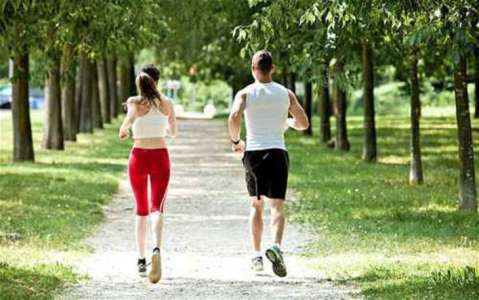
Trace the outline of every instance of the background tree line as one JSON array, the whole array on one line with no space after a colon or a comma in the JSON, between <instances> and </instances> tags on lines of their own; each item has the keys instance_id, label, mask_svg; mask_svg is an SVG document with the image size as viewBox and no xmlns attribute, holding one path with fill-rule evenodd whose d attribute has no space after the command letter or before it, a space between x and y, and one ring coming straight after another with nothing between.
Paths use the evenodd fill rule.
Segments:
<instances>
[{"instance_id":1,"label":"background tree line","mask_svg":"<svg viewBox=\"0 0 479 300\"><path fill-rule=\"evenodd\" d=\"M258 48L269 48L276 58L283 83L294 90L294 83L299 79L305 83L305 92L303 101L307 114L311 119L313 95L319 98L320 131L320 141L342 151L349 150L346 110L349 92L354 85L361 84L363 91L363 161L376 162L378 155L375 118L376 100L374 94L376 70L379 66L392 65L407 84L410 97L410 169L409 180L411 184L421 184L423 180L420 140L421 95L421 80L433 76L454 82L459 160L459 209L477 212L473 145L467 88L468 83L475 85L476 118L479 114L479 62L478 58L479 46L479 22L478 3L474 1L356 1L332 0L328 1L284 0L273 1L261 0L250 0L249 5L256 9L249 24L236 27L234 35L244 48L244 54L250 54ZM335 138L331 136L330 119L334 115L336 122ZM314 92L312 82L318 87ZM312 134L311 127L305 134Z\"/></svg>"},{"instance_id":2,"label":"background tree line","mask_svg":"<svg viewBox=\"0 0 479 300\"><path fill-rule=\"evenodd\" d=\"M29 112L29 82L32 75L45 79L45 117L42 147L47 149L64 150L64 141L75 141L77 133L92 133L95 128L102 128L104 123L110 123L122 110L122 102L135 93L134 78L134 54L145 46L156 43L165 26L160 16L157 1L96 1L67 1L2 0L0 4L1 13L0 18L0 49L13 61L12 96L12 114L14 138L13 159L17 161L35 161ZM30 65L32 55L41 67L36 69L42 74L31 74Z\"/></svg>"}]
</instances>

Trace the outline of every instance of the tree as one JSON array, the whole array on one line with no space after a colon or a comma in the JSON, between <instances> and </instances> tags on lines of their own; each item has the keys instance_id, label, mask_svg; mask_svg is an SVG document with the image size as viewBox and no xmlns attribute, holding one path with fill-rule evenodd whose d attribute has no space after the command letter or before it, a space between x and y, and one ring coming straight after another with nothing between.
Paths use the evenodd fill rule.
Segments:
<instances>
[{"instance_id":1,"label":"tree","mask_svg":"<svg viewBox=\"0 0 479 300\"><path fill-rule=\"evenodd\" d=\"M347 100L346 96L347 94L341 82L342 81L340 77L344 74L344 63L339 60L335 62L334 82L335 96L336 118L336 134L335 149L343 151L349 151L350 145L348 138L347 129L346 115L347 109Z\"/></svg>"},{"instance_id":2,"label":"tree","mask_svg":"<svg viewBox=\"0 0 479 300\"><path fill-rule=\"evenodd\" d=\"M329 74L328 76L329 63L325 63L323 67L323 71L324 81L318 88L319 96L319 104L320 126L320 142L324 143L328 143L331 139L331 128L330 124L331 106L329 87Z\"/></svg>"},{"instance_id":3,"label":"tree","mask_svg":"<svg viewBox=\"0 0 479 300\"><path fill-rule=\"evenodd\" d=\"M108 76L106 59L102 56L97 63L98 72L97 70L98 75L99 93L100 102L101 106L102 118L105 123L111 123L110 100L110 92L108 80Z\"/></svg>"},{"instance_id":4,"label":"tree","mask_svg":"<svg viewBox=\"0 0 479 300\"><path fill-rule=\"evenodd\" d=\"M461 56L455 67L454 76L456 110L456 114L458 129L459 157L460 166L459 187L459 195L460 203L459 207L464 210L477 211L476 189L475 182L474 155L471 126L470 120L469 105L467 87L467 65L465 56Z\"/></svg>"},{"instance_id":5,"label":"tree","mask_svg":"<svg viewBox=\"0 0 479 300\"><path fill-rule=\"evenodd\" d=\"M62 55L61 69L62 79L61 83L62 89L61 101L64 139L68 141L76 141L76 124L75 95L75 75L76 67L74 64L74 48L73 44L65 43L63 48Z\"/></svg>"},{"instance_id":6,"label":"tree","mask_svg":"<svg viewBox=\"0 0 479 300\"><path fill-rule=\"evenodd\" d=\"M421 184L423 181L423 175L421 154L420 141L420 97L418 73L418 59L413 55L410 64L410 84L411 88L410 105L410 118L411 126L410 149L411 160L410 165L409 182L412 184Z\"/></svg>"},{"instance_id":7,"label":"tree","mask_svg":"<svg viewBox=\"0 0 479 300\"><path fill-rule=\"evenodd\" d=\"M40 16L42 20L40 22L42 26L39 34L51 42L43 49L46 55L48 67L47 91L43 139L42 146L47 149L64 150L64 138L63 133L61 88L60 84L61 78L61 54L59 42L59 36L61 17L61 7L60 2L56 2L41 7L47 11L42 10Z\"/></svg>"},{"instance_id":8,"label":"tree","mask_svg":"<svg viewBox=\"0 0 479 300\"><path fill-rule=\"evenodd\" d=\"M29 110L29 48L33 40L32 33L32 29L35 28L37 20L30 17L37 8L36 3L29 1L22 3L18 1L5 1L3 4L3 10L0 19L0 30L3 32L0 36L1 41L6 45L10 45L9 54L14 63L14 69L12 81L12 111L13 133L13 160L18 161L34 161L34 154L31 124Z\"/></svg>"}]
</instances>

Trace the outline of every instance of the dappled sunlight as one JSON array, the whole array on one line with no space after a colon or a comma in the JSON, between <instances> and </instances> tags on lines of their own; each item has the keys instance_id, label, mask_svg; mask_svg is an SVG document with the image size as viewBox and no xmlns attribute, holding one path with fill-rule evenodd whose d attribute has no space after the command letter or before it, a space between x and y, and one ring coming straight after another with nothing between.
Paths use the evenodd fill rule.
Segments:
<instances>
[{"instance_id":1,"label":"dappled sunlight","mask_svg":"<svg viewBox=\"0 0 479 300\"><path fill-rule=\"evenodd\" d=\"M409 158L405 157L398 156L392 155L388 155L390 156L381 156L378 161L379 163L388 164L394 164L398 165L407 164L409 163Z\"/></svg>"}]
</instances>

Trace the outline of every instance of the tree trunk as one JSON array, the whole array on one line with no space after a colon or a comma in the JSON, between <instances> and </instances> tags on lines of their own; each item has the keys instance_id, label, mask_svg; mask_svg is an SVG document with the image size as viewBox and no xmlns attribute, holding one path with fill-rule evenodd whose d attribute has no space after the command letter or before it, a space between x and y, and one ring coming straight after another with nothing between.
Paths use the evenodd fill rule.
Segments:
<instances>
[{"instance_id":1,"label":"tree trunk","mask_svg":"<svg viewBox=\"0 0 479 300\"><path fill-rule=\"evenodd\" d=\"M329 92L329 86L328 67L326 64L324 72L325 77L324 78L324 83L322 83L319 89L319 101L320 101L319 105L320 123L320 141L323 143L328 143L331 139L331 128L330 124L331 106Z\"/></svg>"},{"instance_id":2,"label":"tree trunk","mask_svg":"<svg viewBox=\"0 0 479 300\"><path fill-rule=\"evenodd\" d=\"M92 68L91 72L92 76L91 75L92 84L91 82L92 88L92 113L93 127L96 128L102 129L103 127L103 122L102 118L101 105L99 95L99 88L98 71L97 62L95 61L91 63Z\"/></svg>"},{"instance_id":3,"label":"tree trunk","mask_svg":"<svg viewBox=\"0 0 479 300\"><path fill-rule=\"evenodd\" d=\"M350 148L350 144L348 140L346 116L347 106L346 92L339 82L339 75L343 73L343 69L344 67L342 62L338 61L336 64L335 92L336 96L336 138L335 147L337 150L348 151Z\"/></svg>"},{"instance_id":4,"label":"tree trunk","mask_svg":"<svg viewBox=\"0 0 479 300\"><path fill-rule=\"evenodd\" d=\"M475 76L474 80L475 94L475 100L474 98L475 105L475 109L474 118L479 118L479 47L476 47L474 52L475 62Z\"/></svg>"},{"instance_id":5,"label":"tree trunk","mask_svg":"<svg viewBox=\"0 0 479 300\"><path fill-rule=\"evenodd\" d=\"M111 119L113 119L117 117L119 112L118 107L118 90L117 85L116 58L113 56L111 56L107 58L107 68L108 76L107 74L109 88L110 102L110 113Z\"/></svg>"},{"instance_id":6,"label":"tree trunk","mask_svg":"<svg viewBox=\"0 0 479 300\"><path fill-rule=\"evenodd\" d=\"M459 157L460 172L459 181L459 209L475 212L477 211L476 191L475 182L474 155L469 108L466 78L467 80L467 68L465 56L461 56L459 62L455 67L454 75L456 114L458 131Z\"/></svg>"},{"instance_id":7,"label":"tree trunk","mask_svg":"<svg viewBox=\"0 0 479 300\"><path fill-rule=\"evenodd\" d=\"M31 124L29 110L29 84L28 80L29 74L29 62L28 51L21 43L19 32L17 30L17 42L15 46L14 69L14 76L12 86L12 91L13 93L11 111L12 109L13 133L13 160L18 161L34 161L34 154Z\"/></svg>"},{"instance_id":8,"label":"tree trunk","mask_svg":"<svg viewBox=\"0 0 479 300\"><path fill-rule=\"evenodd\" d=\"M370 162L376 161L377 157L376 131L375 124L374 92L374 74L373 51L370 44L365 41L362 44L362 56L363 72L364 90L363 94L364 110L364 137L363 154L362 156L363 160Z\"/></svg>"},{"instance_id":9,"label":"tree trunk","mask_svg":"<svg viewBox=\"0 0 479 300\"><path fill-rule=\"evenodd\" d=\"M61 102L60 70L61 56L56 50L50 57L51 63L48 72L47 87L48 85L48 97L46 97L46 106L44 124L44 132L42 146L46 149L64 150Z\"/></svg>"},{"instance_id":10,"label":"tree trunk","mask_svg":"<svg viewBox=\"0 0 479 300\"><path fill-rule=\"evenodd\" d=\"M135 75L135 57L133 53L130 53L128 57L128 76L129 90L128 97L136 95Z\"/></svg>"},{"instance_id":11,"label":"tree trunk","mask_svg":"<svg viewBox=\"0 0 479 300\"><path fill-rule=\"evenodd\" d=\"M290 73L290 77L289 88L293 93L296 93L296 85L295 87L296 79L296 74L294 73Z\"/></svg>"},{"instance_id":12,"label":"tree trunk","mask_svg":"<svg viewBox=\"0 0 479 300\"><path fill-rule=\"evenodd\" d=\"M232 96L232 103L234 100L236 95L239 90L239 85L236 79L236 78L233 77L232 82L231 80Z\"/></svg>"},{"instance_id":13,"label":"tree trunk","mask_svg":"<svg viewBox=\"0 0 479 300\"><path fill-rule=\"evenodd\" d=\"M62 85L61 83L62 91L61 100L63 128L64 139L68 141L76 141L76 136L77 130L75 112L76 105L75 104L75 77L74 72L76 68L75 67L73 61L74 61L73 44L65 44L63 50L61 67Z\"/></svg>"},{"instance_id":14,"label":"tree trunk","mask_svg":"<svg viewBox=\"0 0 479 300\"><path fill-rule=\"evenodd\" d=\"M92 97L92 70L93 64L89 60L86 53L82 52L80 55L81 65L85 66L82 72L81 85L81 95L80 118L80 124L79 131L83 133L93 133L93 121L92 114L93 116L92 108L93 104Z\"/></svg>"},{"instance_id":15,"label":"tree trunk","mask_svg":"<svg viewBox=\"0 0 479 300\"><path fill-rule=\"evenodd\" d=\"M122 103L126 102L129 96L130 92L129 72L128 67L128 60L125 58L123 58L119 60L119 68L118 66L119 72L119 102Z\"/></svg>"},{"instance_id":16,"label":"tree trunk","mask_svg":"<svg viewBox=\"0 0 479 300\"><path fill-rule=\"evenodd\" d=\"M82 100L82 91L84 83L83 82L85 67L86 60L81 58L81 55L79 55L79 66L76 75L75 99L75 117L76 133L79 133L80 123L81 106Z\"/></svg>"},{"instance_id":17,"label":"tree trunk","mask_svg":"<svg viewBox=\"0 0 479 300\"><path fill-rule=\"evenodd\" d=\"M414 55L411 61L410 78L411 91L410 106L411 135L410 142L410 153L411 157L409 179L410 184L423 184L423 174L420 141L420 97L418 73L418 60Z\"/></svg>"},{"instance_id":18,"label":"tree trunk","mask_svg":"<svg viewBox=\"0 0 479 300\"><path fill-rule=\"evenodd\" d=\"M99 96L101 107L102 116L102 120L106 123L111 123L110 103L110 99L108 81L107 63L105 58L100 58L97 63L98 74Z\"/></svg>"},{"instance_id":19,"label":"tree trunk","mask_svg":"<svg viewBox=\"0 0 479 300\"><path fill-rule=\"evenodd\" d=\"M309 121L309 127L304 131L306 135L310 135L310 137L313 133L312 128L312 85L311 81L306 81L305 86L305 111Z\"/></svg>"}]
</instances>

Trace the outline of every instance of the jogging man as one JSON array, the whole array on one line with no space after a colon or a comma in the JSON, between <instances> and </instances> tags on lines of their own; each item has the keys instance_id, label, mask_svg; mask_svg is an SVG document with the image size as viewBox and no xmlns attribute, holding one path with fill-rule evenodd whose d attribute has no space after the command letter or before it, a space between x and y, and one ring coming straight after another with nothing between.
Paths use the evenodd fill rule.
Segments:
<instances>
[{"instance_id":1,"label":"jogging man","mask_svg":"<svg viewBox=\"0 0 479 300\"><path fill-rule=\"evenodd\" d=\"M271 229L274 240L274 244L265 251L265 255L272 263L274 272L277 276L285 277L287 272L282 253L281 246L285 224L284 204L287 186L289 159L284 140L284 131L289 127L299 130L304 130L308 128L309 122L305 113L294 93L283 86L273 81L272 76L274 69L271 53L265 50L261 50L254 54L252 61L252 72L255 82L237 93L228 123L233 152L244 152L243 163L246 173L246 182L251 204L250 217L251 240L254 252L252 263L252 271L259 272L263 270L263 262L261 248L263 225L264 197L268 198L271 210ZM245 114L246 132L246 150L244 142L240 140L241 122L243 112ZM288 112L293 117L288 119Z\"/></svg>"}]
</instances>

